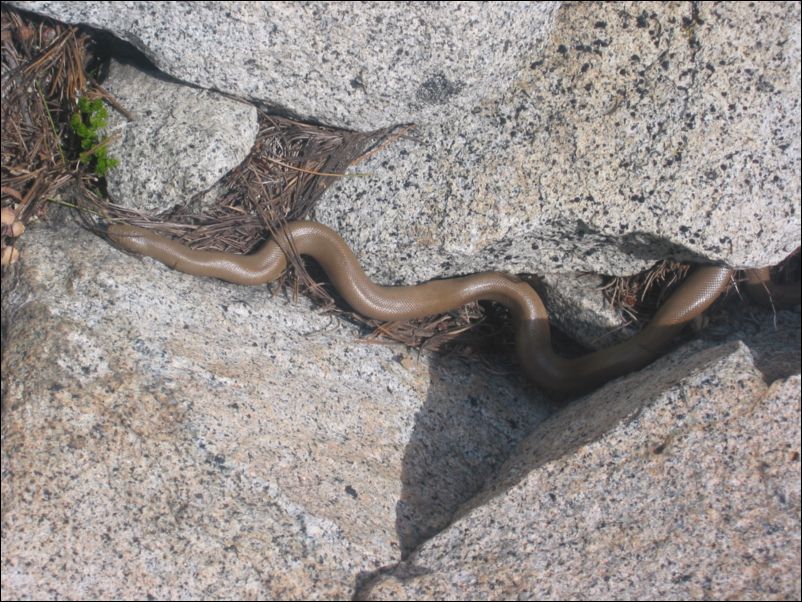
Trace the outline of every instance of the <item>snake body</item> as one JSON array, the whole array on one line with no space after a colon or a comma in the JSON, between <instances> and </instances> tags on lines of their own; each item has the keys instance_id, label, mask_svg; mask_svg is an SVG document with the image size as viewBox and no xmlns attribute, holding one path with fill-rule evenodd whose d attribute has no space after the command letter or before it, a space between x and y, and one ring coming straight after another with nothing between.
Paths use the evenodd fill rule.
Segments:
<instances>
[{"instance_id":1,"label":"snake body","mask_svg":"<svg viewBox=\"0 0 802 602\"><path fill-rule=\"evenodd\" d=\"M299 221L288 223L256 253L248 255L196 250L146 229L125 225L110 225L107 230L108 238L126 250L151 257L174 269L194 275L212 277L239 284L258 285L276 280L288 265L284 250L291 247L300 254L311 256L320 264L336 288L355 311L369 318L392 321L409 320L452 310L472 301L487 300L498 302L509 308L515 321L517 353L525 373L538 386L561 393L576 393L594 388L609 380L649 364L663 353L673 337L690 321L708 308L728 285L732 272L728 267L698 267L658 311L650 323L636 335L624 342L574 359L563 358L552 350L547 310L540 297L528 284L513 276L497 272L484 272L464 277L432 281L414 286L383 287L372 282L363 271L355 255L341 237L331 229L317 222Z\"/></svg>"}]
</instances>

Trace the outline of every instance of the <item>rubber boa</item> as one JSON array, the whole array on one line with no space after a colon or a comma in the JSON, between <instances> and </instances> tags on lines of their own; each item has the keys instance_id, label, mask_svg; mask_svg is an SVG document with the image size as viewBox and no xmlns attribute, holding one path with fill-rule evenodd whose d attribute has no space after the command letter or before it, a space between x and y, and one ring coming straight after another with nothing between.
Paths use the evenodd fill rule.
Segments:
<instances>
[{"instance_id":1,"label":"rubber boa","mask_svg":"<svg viewBox=\"0 0 802 602\"><path fill-rule=\"evenodd\" d=\"M592 389L609 380L643 367L662 355L674 336L689 322L704 312L727 287L733 271L725 267L703 266L696 268L657 312L649 324L627 341L574 359L562 358L552 348L547 310L540 297L528 284L513 276L497 272L485 272L463 277L432 281L418 285L385 287L373 283L363 271L355 255L339 235L325 225L308 221L289 222L255 254L247 255L195 250L147 229L118 224L108 226L107 234L111 241L128 251L151 257L176 270L199 276L212 277L239 284L258 285L276 280L287 267L287 258L282 248L292 247L298 254L311 256L321 265L333 284L353 310L369 318L391 321L402 321L450 311L472 301L485 300L497 302L509 308L515 321L516 345L518 356L526 375L540 387L560 393L576 393Z\"/></svg>"}]
</instances>

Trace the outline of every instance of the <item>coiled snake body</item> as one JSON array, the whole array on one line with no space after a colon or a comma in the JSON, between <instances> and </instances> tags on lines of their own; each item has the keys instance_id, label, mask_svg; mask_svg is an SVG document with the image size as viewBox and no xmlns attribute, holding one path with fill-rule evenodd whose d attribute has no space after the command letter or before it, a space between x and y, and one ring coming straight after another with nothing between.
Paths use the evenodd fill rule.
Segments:
<instances>
[{"instance_id":1,"label":"coiled snake body","mask_svg":"<svg viewBox=\"0 0 802 602\"><path fill-rule=\"evenodd\" d=\"M126 250L151 257L179 271L247 285L263 284L277 279L288 265L283 249L292 246L299 254L313 257L325 271L336 288L355 311L369 318L393 321L413 319L452 310L472 301L487 300L498 302L510 309L515 322L517 352L525 373L537 385L556 392L571 393L589 390L609 380L647 365L662 354L671 340L687 323L707 309L728 285L733 271L725 267L698 267L659 310L647 326L627 341L574 359L565 359L552 350L547 311L538 294L526 283L513 276L496 272L485 272L463 277L429 282L415 286L382 287L374 283L366 276L354 254L340 236L321 223L298 221L287 224L254 255L238 255L221 252L193 250L180 243L146 229L125 225L110 225L106 231L110 239Z\"/></svg>"}]
</instances>

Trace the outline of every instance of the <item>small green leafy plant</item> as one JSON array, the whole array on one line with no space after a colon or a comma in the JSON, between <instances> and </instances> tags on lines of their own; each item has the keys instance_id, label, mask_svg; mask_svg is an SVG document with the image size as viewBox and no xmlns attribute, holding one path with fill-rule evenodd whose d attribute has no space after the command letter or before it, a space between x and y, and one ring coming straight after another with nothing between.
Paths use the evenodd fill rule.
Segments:
<instances>
[{"instance_id":1,"label":"small green leafy plant","mask_svg":"<svg viewBox=\"0 0 802 602\"><path fill-rule=\"evenodd\" d=\"M78 110L72 115L70 123L73 130L80 140L80 145L83 150L79 156L80 162L89 165L99 177L103 177L112 169L118 165L118 161L110 156L106 147L110 139L106 138L100 141L98 130L107 126L108 113L101 99L90 100L87 96L82 96L78 102Z\"/></svg>"}]
</instances>

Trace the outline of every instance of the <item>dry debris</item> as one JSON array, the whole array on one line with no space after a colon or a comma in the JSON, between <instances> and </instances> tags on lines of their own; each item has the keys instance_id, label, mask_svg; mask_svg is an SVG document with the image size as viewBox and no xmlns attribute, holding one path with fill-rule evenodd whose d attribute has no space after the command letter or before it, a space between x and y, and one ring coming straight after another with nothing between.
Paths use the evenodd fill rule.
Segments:
<instances>
[{"instance_id":1,"label":"dry debris","mask_svg":"<svg viewBox=\"0 0 802 602\"><path fill-rule=\"evenodd\" d=\"M31 21L4 6L1 19L2 73L2 182L0 201L3 211L2 247L3 267L13 262L20 256L14 245L24 229L23 224L43 216L47 210L47 202L75 177L75 166L68 161L61 142L69 137L68 117L78 95L87 87L86 71L89 39L74 28L45 20Z\"/></svg>"},{"instance_id":2,"label":"dry debris","mask_svg":"<svg viewBox=\"0 0 802 602\"><path fill-rule=\"evenodd\" d=\"M648 270L632 276L606 278L601 289L608 301L613 307L617 307L630 322L637 323L641 322L656 311L664 301L686 277L690 269L689 265L667 260L658 262Z\"/></svg>"}]
</instances>

